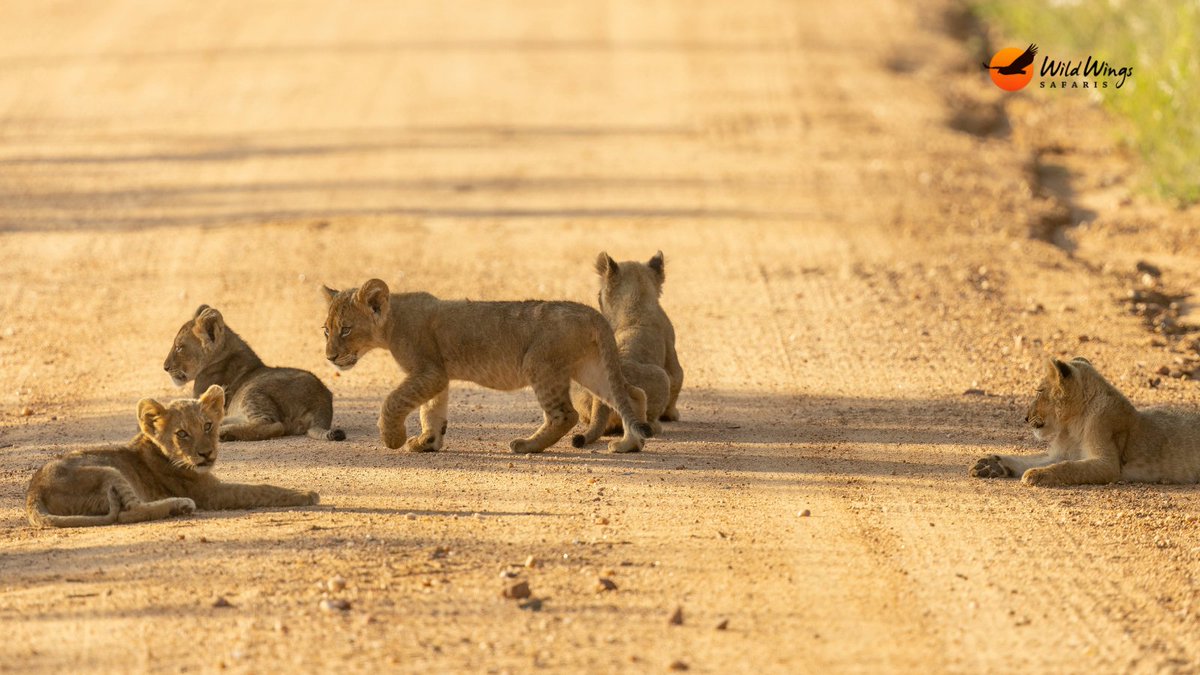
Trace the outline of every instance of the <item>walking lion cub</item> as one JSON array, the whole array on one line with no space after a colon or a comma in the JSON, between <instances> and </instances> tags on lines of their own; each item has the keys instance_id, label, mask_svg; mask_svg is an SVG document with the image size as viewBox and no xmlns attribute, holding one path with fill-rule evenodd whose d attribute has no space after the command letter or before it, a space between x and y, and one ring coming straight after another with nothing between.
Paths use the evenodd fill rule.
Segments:
<instances>
[{"instance_id":1,"label":"walking lion cub","mask_svg":"<svg viewBox=\"0 0 1200 675\"><path fill-rule=\"evenodd\" d=\"M363 355L376 348L387 348L407 376L386 398L378 422L382 440L387 447L419 451L435 451L441 449L447 426L448 388L450 380L464 380L507 392L531 385L545 416L541 427L529 437L513 440L509 448L516 453L537 453L559 441L579 419L570 401L570 384L573 379L618 411L625 426L625 436L609 445L611 452L639 452L651 431L645 419L645 393L627 383L620 370L616 342L611 328L599 311L578 303L561 301L487 302L441 300L427 293L392 294L384 282L374 278L360 287L341 291L323 288L329 305L325 326L327 360L343 371L352 368ZM408 414L420 406L421 435L407 440L405 425Z\"/></svg>"},{"instance_id":2,"label":"walking lion cub","mask_svg":"<svg viewBox=\"0 0 1200 675\"><path fill-rule=\"evenodd\" d=\"M597 257L595 267L600 279L599 308L612 326L618 345L622 372L629 383L642 389L646 396L647 418L656 435L660 429L659 421L676 421L680 418L676 405L684 374L675 350L675 332L671 322L659 303L665 278L665 263L660 250L646 263L632 261L616 262L603 251ZM572 391L573 402L582 422L588 427L584 434L574 436L573 443L577 448L595 441L604 433L612 433L621 430L621 420L603 403L582 389Z\"/></svg>"},{"instance_id":3,"label":"walking lion cub","mask_svg":"<svg viewBox=\"0 0 1200 675\"><path fill-rule=\"evenodd\" d=\"M1048 360L1045 377L1025 417L1036 438L1050 442L1047 454L1032 456L990 456L979 460L969 472L971 476L983 478L1020 477L1023 483L1039 486L1057 486L1110 483L1119 480L1133 482L1200 483L1200 415L1162 408L1137 410L1124 395L1102 377L1086 359L1078 357L1070 361Z\"/></svg>"},{"instance_id":4,"label":"walking lion cub","mask_svg":"<svg viewBox=\"0 0 1200 675\"><path fill-rule=\"evenodd\" d=\"M83 527L156 520L201 510L243 509L278 506L304 506L316 504L319 498L316 492L303 492L273 486L223 483L210 473L218 455L218 428L223 416L225 394L220 386L213 385L198 399L179 399L165 406L149 397L138 403L139 434L127 444L74 451L43 466L34 474L27 492L26 509L29 522L36 527Z\"/></svg>"},{"instance_id":5,"label":"walking lion cub","mask_svg":"<svg viewBox=\"0 0 1200 675\"><path fill-rule=\"evenodd\" d=\"M340 441L346 438L342 429L331 428L333 413L332 392L313 374L301 369L266 366L244 340L227 326L220 311L202 304L192 318L180 327L163 366L177 387L194 380L193 395L198 395L212 385L219 385L225 390L228 416L221 422L220 441L253 441L303 434L315 439Z\"/></svg>"}]
</instances>

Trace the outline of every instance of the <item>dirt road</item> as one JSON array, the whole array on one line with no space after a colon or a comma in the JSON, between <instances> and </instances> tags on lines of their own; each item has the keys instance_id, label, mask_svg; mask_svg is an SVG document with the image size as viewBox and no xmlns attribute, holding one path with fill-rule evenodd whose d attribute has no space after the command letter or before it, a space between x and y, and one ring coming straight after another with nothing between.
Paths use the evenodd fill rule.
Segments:
<instances>
[{"instance_id":1,"label":"dirt road","mask_svg":"<svg viewBox=\"0 0 1200 675\"><path fill-rule=\"evenodd\" d=\"M766 0L396 3L377 1L347 7L326 3L16 3L0 26L0 624L0 672L383 670L422 672L662 671L678 660L697 672L1193 672L1200 661L1200 497L1193 488L1118 485L1094 489L1043 490L965 476L975 458L998 451L1034 451L1020 421L1044 354L1086 355L1138 402L1195 403L1195 386L1175 379L1147 387L1159 356L1141 325L1116 303L1120 281L1028 234L1046 213L1024 154L1008 139L965 134L961 120L997 94L973 71L943 2L797 3ZM374 426L379 403L401 375L387 354L375 353L340 377L323 362L321 283L350 286L372 276L446 297L594 299L596 252L645 259L661 248L668 256L664 305L675 321L686 377L681 420L634 457L575 450L563 442L542 456L509 455L506 443L540 419L533 397L454 385L446 450L431 456L384 449ZM323 504L311 509L219 513L120 528L43 532L25 525L22 496L33 470L62 449L131 437L138 398L181 396L160 368L175 330L201 302L215 305L268 363L313 369L332 387L345 444L299 439L225 445L218 475L318 490ZM506 569L528 581L543 607L537 612L500 597ZM321 581L344 576L348 612L323 612ZM596 592L598 576L614 580L616 591Z\"/></svg>"}]
</instances>

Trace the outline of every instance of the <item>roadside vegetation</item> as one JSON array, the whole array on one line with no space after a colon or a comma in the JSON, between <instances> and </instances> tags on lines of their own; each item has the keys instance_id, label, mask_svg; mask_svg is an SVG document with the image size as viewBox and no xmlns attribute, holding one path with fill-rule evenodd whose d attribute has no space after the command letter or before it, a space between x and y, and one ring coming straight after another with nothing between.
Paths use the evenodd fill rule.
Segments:
<instances>
[{"instance_id":1,"label":"roadside vegetation","mask_svg":"<svg viewBox=\"0 0 1200 675\"><path fill-rule=\"evenodd\" d=\"M1111 87L1097 91L1106 108L1129 121L1124 140L1144 158L1147 190L1182 206L1200 201L1200 1L1178 0L968 0L978 16L1012 44L1038 43L1042 51L1034 65L1040 69L1043 54L1059 59L1081 60L1090 55L1118 67L1132 65L1134 74L1121 89Z\"/></svg>"}]
</instances>

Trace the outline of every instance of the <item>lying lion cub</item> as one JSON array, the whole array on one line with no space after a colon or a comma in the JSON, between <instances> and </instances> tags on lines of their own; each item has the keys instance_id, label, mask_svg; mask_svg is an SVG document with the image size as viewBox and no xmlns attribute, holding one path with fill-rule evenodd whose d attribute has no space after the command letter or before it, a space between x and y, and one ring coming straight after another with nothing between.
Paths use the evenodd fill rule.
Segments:
<instances>
[{"instance_id":1,"label":"lying lion cub","mask_svg":"<svg viewBox=\"0 0 1200 675\"><path fill-rule=\"evenodd\" d=\"M333 412L332 393L316 376L306 370L266 366L246 343L226 325L220 312L206 305L200 305L192 319L184 323L178 332L163 367L177 387L195 379L193 390L195 396L213 384L222 386L226 392L229 416L223 421L220 430L220 441L252 441L304 434L311 438L338 441L345 440L344 431L331 427Z\"/></svg>"},{"instance_id":2,"label":"lying lion cub","mask_svg":"<svg viewBox=\"0 0 1200 675\"><path fill-rule=\"evenodd\" d=\"M601 281L598 297L600 309L613 327L621 359L621 369L628 382L644 391L646 396L647 418L656 435L660 429L659 420L674 421L679 419L676 401L682 385L683 373L675 349L674 327L659 303L665 276L664 254L660 251L646 263L627 261L618 263L604 252L600 252L595 265ZM573 443L577 448L595 441L603 433L620 431L621 423L608 407L582 389L572 391L573 403L587 429L584 434L574 436Z\"/></svg>"},{"instance_id":3,"label":"lying lion cub","mask_svg":"<svg viewBox=\"0 0 1200 675\"><path fill-rule=\"evenodd\" d=\"M531 385L544 412L544 423L531 437L511 441L510 449L518 454L540 452L562 438L578 421L569 396L571 380L577 381L619 412L626 430L623 438L608 445L611 452L639 452L651 431L645 420L645 398L642 390L627 384L620 371L616 342L608 322L596 310L577 303L537 301L513 302L445 301L426 293L391 294L385 282L374 278L359 288L340 291L324 288L329 305L325 326L327 359L340 369L347 370L373 348L388 348L407 376L386 399L378 422L382 440L389 449L403 446L410 451L435 451L441 449L447 425L448 387L450 380L469 380L492 389L513 390ZM406 441L405 418L419 405L422 434Z\"/></svg>"},{"instance_id":4,"label":"lying lion cub","mask_svg":"<svg viewBox=\"0 0 1200 675\"><path fill-rule=\"evenodd\" d=\"M1037 439L1050 441L1049 453L1036 456L990 456L977 461L969 475L984 478L1018 476L1028 485L1049 486L1110 483L1119 480L1134 482L1200 483L1200 415L1160 408L1139 411L1084 358L1078 357L1069 362L1047 360L1046 375L1025 417Z\"/></svg>"},{"instance_id":5,"label":"lying lion cub","mask_svg":"<svg viewBox=\"0 0 1200 675\"><path fill-rule=\"evenodd\" d=\"M149 397L138 403L139 434L126 445L77 450L50 462L36 472L27 491L26 510L30 523L36 527L81 527L146 521L193 513L196 509L213 510L279 506L303 506L316 504L319 498L316 492L302 492L273 486L222 483L210 473L218 454L217 430L223 415L225 397L222 388L214 384L198 399L176 400L166 407Z\"/></svg>"}]
</instances>

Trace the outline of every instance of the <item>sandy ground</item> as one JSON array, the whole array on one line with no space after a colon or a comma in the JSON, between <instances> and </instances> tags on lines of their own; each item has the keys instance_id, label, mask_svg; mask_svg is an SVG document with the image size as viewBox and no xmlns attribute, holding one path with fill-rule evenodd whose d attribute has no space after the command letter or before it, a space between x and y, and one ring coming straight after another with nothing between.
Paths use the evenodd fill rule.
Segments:
<instances>
[{"instance_id":1,"label":"sandy ground","mask_svg":"<svg viewBox=\"0 0 1200 675\"><path fill-rule=\"evenodd\" d=\"M986 453L1035 451L1020 421L1045 354L1088 356L1138 403L1196 404L1196 385L1153 372L1187 350L1151 334L1121 303L1134 260L1148 255L1183 285L1194 282L1194 239L1142 235L1113 209L1139 207L1122 196L1096 202L1099 217L1064 248L1029 237L1065 206L1046 192L1050 179L1104 164L1084 152L1049 168L1030 159L1073 150L1038 130L1036 93L1009 107L1013 132L979 136L961 129L993 124L999 92L972 70L959 25L941 2L799 3L767 0L445 3L205 2L15 3L0 26L0 632L0 672L554 671L663 671L678 661L697 672L1194 672L1200 659L1200 496L1193 487L1131 486L1051 490L967 478L967 467ZM376 437L375 411L401 373L383 352L339 376L323 362L321 283L350 286L372 276L446 297L595 299L594 255L603 248L619 259L668 254L665 306L675 322L687 377L679 421L638 455L617 456L559 445L540 457L509 455L506 443L540 419L532 395L453 386L447 449L428 456L386 450ZM224 445L219 476L319 490L323 504L309 509L208 513L156 523L90 530L32 531L23 520L24 487L35 468L64 449L130 438L138 398L181 396L160 368L176 328L202 302L217 306L268 363L313 369L332 387L345 444L296 439ZM506 569L531 584L540 612L500 597ZM347 612L321 611L326 596L349 600ZM318 584L338 575L348 586L331 594ZM617 590L597 593L597 577L612 578Z\"/></svg>"}]
</instances>

